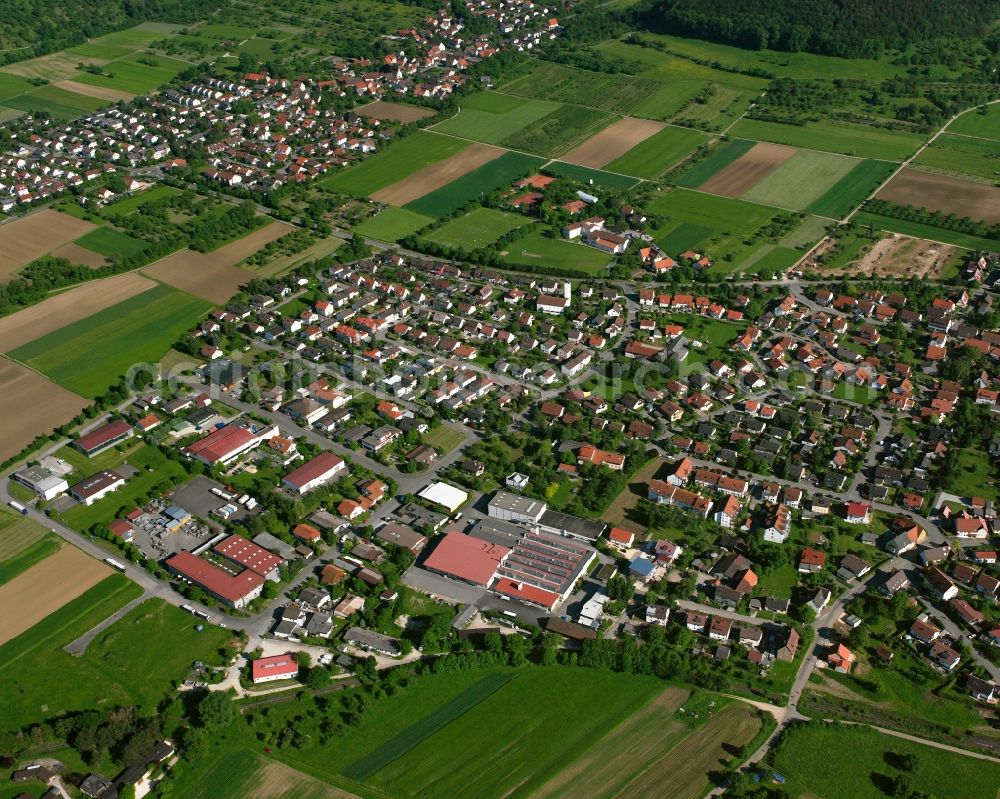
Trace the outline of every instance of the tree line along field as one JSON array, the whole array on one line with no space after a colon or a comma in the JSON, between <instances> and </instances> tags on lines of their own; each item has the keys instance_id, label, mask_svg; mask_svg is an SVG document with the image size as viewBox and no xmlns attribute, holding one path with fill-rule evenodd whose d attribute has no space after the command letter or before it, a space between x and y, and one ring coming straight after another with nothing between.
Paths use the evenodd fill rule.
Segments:
<instances>
[{"instance_id":1,"label":"tree line along field","mask_svg":"<svg viewBox=\"0 0 1000 799\"><path fill-rule=\"evenodd\" d=\"M97 636L82 656L72 656L63 648L141 594L140 588L122 575L111 575L0 648L0 673L5 683L5 725L16 727L42 717L50 718L65 712L114 704L137 705L152 712L163 695L184 678L196 659L208 663L219 663L218 650L229 642L232 634L221 628L205 624L201 632L194 630L196 620L189 614L159 599L146 600Z\"/></svg>"},{"instance_id":2,"label":"tree line along field","mask_svg":"<svg viewBox=\"0 0 1000 799\"><path fill-rule=\"evenodd\" d=\"M636 185L639 181L635 178L626 174L622 174L604 169L595 169L579 165L553 160L545 165L544 170L554 175L568 178L596 186L619 191L628 189Z\"/></svg>"},{"instance_id":3,"label":"tree line along field","mask_svg":"<svg viewBox=\"0 0 1000 799\"><path fill-rule=\"evenodd\" d=\"M793 146L861 157L891 161L901 161L911 156L926 139L923 135L834 121L810 122L803 125L786 124L752 119L742 119L729 131L734 137L771 142Z\"/></svg>"},{"instance_id":4,"label":"tree line along field","mask_svg":"<svg viewBox=\"0 0 1000 799\"><path fill-rule=\"evenodd\" d=\"M455 154L469 146L470 142L459 139L421 131L413 135L392 143L384 149L359 163L322 179L319 184L323 187L355 196L369 196L428 166Z\"/></svg>"},{"instance_id":5,"label":"tree line along field","mask_svg":"<svg viewBox=\"0 0 1000 799\"><path fill-rule=\"evenodd\" d=\"M166 286L159 285L131 298L43 336L12 351L11 357L50 377L53 381L85 397L99 396L134 364L157 361L176 339L211 308L211 304Z\"/></svg>"},{"instance_id":6,"label":"tree line along field","mask_svg":"<svg viewBox=\"0 0 1000 799\"><path fill-rule=\"evenodd\" d=\"M787 779L783 789L790 795L826 797L850 796L859 799L879 799L892 794L894 781L905 774L913 787L932 796L963 796L995 799L1000 791L1000 765L882 734L866 727L811 723L790 729L774 756L774 768ZM916 767L911 773L907 756L915 758Z\"/></svg>"}]
</instances>

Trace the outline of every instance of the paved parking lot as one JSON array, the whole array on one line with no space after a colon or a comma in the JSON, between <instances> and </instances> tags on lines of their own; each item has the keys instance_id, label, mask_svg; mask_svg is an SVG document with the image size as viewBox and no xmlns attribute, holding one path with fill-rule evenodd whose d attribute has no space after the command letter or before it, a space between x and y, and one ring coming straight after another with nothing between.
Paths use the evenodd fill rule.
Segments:
<instances>
[{"instance_id":1,"label":"paved parking lot","mask_svg":"<svg viewBox=\"0 0 1000 799\"><path fill-rule=\"evenodd\" d=\"M193 515L206 520L212 518L211 513L227 504L227 500L211 492L211 488L224 489L223 485L208 477L202 475L194 477L176 488L171 497L171 501ZM243 519L251 513L242 506L237 504L238 510L228 519L235 521ZM235 498L231 503L237 505Z\"/></svg>"}]
</instances>

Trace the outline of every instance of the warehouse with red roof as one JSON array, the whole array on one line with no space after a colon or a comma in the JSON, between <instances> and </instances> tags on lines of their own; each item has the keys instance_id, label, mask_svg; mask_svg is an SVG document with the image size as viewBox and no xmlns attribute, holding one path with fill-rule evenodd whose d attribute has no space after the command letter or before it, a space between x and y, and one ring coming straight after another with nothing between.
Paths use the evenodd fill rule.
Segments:
<instances>
[{"instance_id":1,"label":"warehouse with red roof","mask_svg":"<svg viewBox=\"0 0 1000 799\"><path fill-rule=\"evenodd\" d=\"M265 578L250 569L246 569L235 575L186 551L182 551L168 559L165 564L169 570L197 586L228 606L234 608L241 608L261 595Z\"/></svg>"},{"instance_id":2,"label":"warehouse with red roof","mask_svg":"<svg viewBox=\"0 0 1000 799\"><path fill-rule=\"evenodd\" d=\"M74 446L88 457L92 456L120 442L129 438L133 435L133 430L130 424L122 420L116 420L95 429L74 441Z\"/></svg>"},{"instance_id":3,"label":"warehouse with red roof","mask_svg":"<svg viewBox=\"0 0 1000 799\"><path fill-rule=\"evenodd\" d=\"M277 426L258 432L242 424L234 423L213 431L199 440L184 448L183 453L210 466L217 464L226 465L244 453L259 446L262 442L278 434Z\"/></svg>"},{"instance_id":4,"label":"warehouse with red roof","mask_svg":"<svg viewBox=\"0 0 1000 799\"><path fill-rule=\"evenodd\" d=\"M423 564L424 568L461 581L488 588L493 581L496 572L510 553L510 549L488 541L474 538L459 532L446 533Z\"/></svg>"},{"instance_id":5,"label":"warehouse with red roof","mask_svg":"<svg viewBox=\"0 0 1000 799\"><path fill-rule=\"evenodd\" d=\"M275 581L279 580L279 567L283 564L283 559L264 548L240 535L234 534L225 539L214 547L214 551L232 562L256 573L268 580Z\"/></svg>"},{"instance_id":6,"label":"warehouse with red roof","mask_svg":"<svg viewBox=\"0 0 1000 799\"><path fill-rule=\"evenodd\" d=\"M337 475L346 470L346 465L343 459L331 452L326 450L285 476L282 482L285 487L298 494L302 495L333 480Z\"/></svg>"}]
</instances>

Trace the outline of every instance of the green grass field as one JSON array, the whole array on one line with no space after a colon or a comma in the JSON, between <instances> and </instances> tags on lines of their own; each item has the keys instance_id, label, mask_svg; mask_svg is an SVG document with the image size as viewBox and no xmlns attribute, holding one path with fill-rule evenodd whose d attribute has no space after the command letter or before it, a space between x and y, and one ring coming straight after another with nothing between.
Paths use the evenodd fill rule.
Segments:
<instances>
[{"instance_id":1,"label":"green grass field","mask_svg":"<svg viewBox=\"0 0 1000 799\"><path fill-rule=\"evenodd\" d=\"M65 52L69 54L89 58L111 61L124 57L130 54L134 51L132 47L123 45L101 44L94 42L89 42L67 49Z\"/></svg>"},{"instance_id":2,"label":"green grass field","mask_svg":"<svg viewBox=\"0 0 1000 799\"><path fill-rule=\"evenodd\" d=\"M762 141L769 141L798 147L883 160L900 161L911 155L926 139L921 135L832 121L811 122L801 126L750 119L742 119L729 132L734 136Z\"/></svg>"},{"instance_id":3,"label":"green grass field","mask_svg":"<svg viewBox=\"0 0 1000 799\"><path fill-rule=\"evenodd\" d=\"M190 68L191 64L161 55L130 55L103 66L104 75L96 75L84 72L76 79L81 83L118 90L134 94L141 94L149 92L170 81L178 74ZM156 62L155 66L138 62L138 58L149 59Z\"/></svg>"},{"instance_id":4,"label":"green grass field","mask_svg":"<svg viewBox=\"0 0 1000 799\"><path fill-rule=\"evenodd\" d=\"M557 161L552 161L544 167L545 172L579 181L585 183L614 190L628 189L635 185L638 181L633 177L608 171L595 169L575 164Z\"/></svg>"},{"instance_id":5,"label":"green grass field","mask_svg":"<svg viewBox=\"0 0 1000 799\"><path fill-rule=\"evenodd\" d=\"M682 173L674 182L679 186L690 188L696 188L704 183L715 174L731 164L747 153L757 142L741 139L732 139L727 141L716 143L706 157L700 160Z\"/></svg>"},{"instance_id":6,"label":"green grass field","mask_svg":"<svg viewBox=\"0 0 1000 799\"><path fill-rule=\"evenodd\" d=\"M666 127L661 131L637 145L622 156L606 165L607 170L649 179L657 178L668 169L708 140L708 135L697 131L674 127Z\"/></svg>"},{"instance_id":7,"label":"green grass field","mask_svg":"<svg viewBox=\"0 0 1000 799\"><path fill-rule=\"evenodd\" d=\"M31 90L33 86L26 78L16 75L0 72L0 101L8 98L17 96Z\"/></svg>"},{"instance_id":8,"label":"green grass field","mask_svg":"<svg viewBox=\"0 0 1000 799\"><path fill-rule=\"evenodd\" d=\"M614 117L605 112L571 105L563 105L543 117L524 127L516 133L502 140L501 144L506 147L552 157L568 151L614 121Z\"/></svg>"},{"instance_id":9,"label":"green grass field","mask_svg":"<svg viewBox=\"0 0 1000 799\"><path fill-rule=\"evenodd\" d=\"M932 170L958 176L973 176L995 183L1000 181L1000 145L997 141L960 135L946 134L941 136L915 159L914 166L928 168Z\"/></svg>"},{"instance_id":10,"label":"green grass field","mask_svg":"<svg viewBox=\"0 0 1000 799\"><path fill-rule=\"evenodd\" d=\"M149 711L184 678L196 659L208 663L219 663L218 650L230 640L231 632L206 624L202 632L194 630L197 619L160 599L149 599L97 636L82 656L73 657L62 648L139 595L142 591L124 576L112 575L16 638L0 647L0 675L5 679L5 723L17 725L73 710L135 704Z\"/></svg>"},{"instance_id":11,"label":"green grass field","mask_svg":"<svg viewBox=\"0 0 1000 799\"><path fill-rule=\"evenodd\" d=\"M526 217L488 208L477 208L472 211L449 222L426 236L427 240L451 247L472 250L490 244L512 230L533 222Z\"/></svg>"},{"instance_id":12,"label":"green grass field","mask_svg":"<svg viewBox=\"0 0 1000 799\"><path fill-rule=\"evenodd\" d=\"M128 371L133 364L146 362L155 363L183 333L211 308L211 304L166 286L158 286L136 296L44 336L11 352L11 356L48 376L56 382L83 396L92 397L98 396Z\"/></svg>"},{"instance_id":13,"label":"green grass field","mask_svg":"<svg viewBox=\"0 0 1000 799\"><path fill-rule=\"evenodd\" d=\"M430 431L425 436L425 442L440 450L445 454L451 451L465 440L464 434L460 431L452 427L442 424Z\"/></svg>"},{"instance_id":14,"label":"green grass field","mask_svg":"<svg viewBox=\"0 0 1000 799\"><path fill-rule=\"evenodd\" d=\"M62 89L55 86L47 85L29 91L20 95L4 99L3 104L7 107L29 112L46 112L56 119L65 120L74 118L108 105L106 101Z\"/></svg>"},{"instance_id":15,"label":"green grass field","mask_svg":"<svg viewBox=\"0 0 1000 799\"><path fill-rule=\"evenodd\" d=\"M767 79L719 70L705 64L699 64L689 59L655 49L631 45L623 41L608 41L594 46L598 52L642 64L646 68L637 73L641 76L656 79L665 84L681 81L700 81L704 85L711 83L727 86L738 91L751 91L758 92L767 86Z\"/></svg>"},{"instance_id":16,"label":"green grass field","mask_svg":"<svg viewBox=\"0 0 1000 799\"><path fill-rule=\"evenodd\" d=\"M899 233L917 238L921 238L933 241L938 241L973 250L995 250L999 243L995 240L971 235L910 221L902 220L871 213L866 211L861 211L852 218L857 225L873 225L876 229Z\"/></svg>"},{"instance_id":17,"label":"green grass field","mask_svg":"<svg viewBox=\"0 0 1000 799\"><path fill-rule=\"evenodd\" d=\"M979 496L995 502L1000 496L995 478L996 470L991 463L990 457L982 450L964 449L959 454L957 466L953 475L946 484L947 491L963 497Z\"/></svg>"},{"instance_id":18,"label":"green grass field","mask_svg":"<svg viewBox=\"0 0 1000 799\"><path fill-rule=\"evenodd\" d=\"M863 201L885 180L893 173L895 165L884 161L864 160L859 163L849 172L809 205L807 210L815 214L840 220Z\"/></svg>"},{"instance_id":19,"label":"green grass field","mask_svg":"<svg viewBox=\"0 0 1000 799\"><path fill-rule=\"evenodd\" d=\"M787 778L784 789L792 795L827 797L851 796L855 799L880 799L891 794L891 782L903 772L898 767L901 757L910 754L917 756L918 767L910 776L914 785L933 796L963 796L995 799L1000 785L1000 765L937 749L882 734L868 728L810 724L794 728L786 735L774 759L775 769Z\"/></svg>"},{"instance_id":20,"label":"green grass field","mask_svg":"<svg viewBox=\"0 0 1000 799\"><path fill-rule=\"evenodd\" d=\"M197 775L197 779L189 779L192 769L184 770L179 779L175 774L171 783L177 782L183 789L182 795L188 799L239 799L260 790L264 781L273 786L276 780L280 781L280 799L345 799L353 794L341 794L319 781L280 763L268 760L252 751L250 742L246 742L247 748L233 748L211 763L210 767Z\"/></svg>"},{"instance_id":21,"label":"green grass field","mask_svg":"<svg viewBox=\"0 0 1000 799\"><path fill-rule=\"evenodd\" d=\"M602 275L611 260L611 256L585 245L560 239L545 237L536 232L514 242L510 246L510 251L503 259L509 264L530 271L532 267L554 267L576 269L592 275Z\"/></svg>"},{"instance_id":22,"label":"green grass field","mask_svg":"<svg viewBox=\"0 0 1000 799\"><path fill-rule=\"evenodd\" d=\"M335 772L368 784L395 797L428 796L474 796L479 799L529 795L581 756L583 751L664 689L659 680L584 669L534 667L518 672L476 672L425 676L390 700L379 701L365 715L358 726L350 728L329 750L321 748L289 753L288 763L309 765L317 774ZM543 697L549 712L537 713L539 698Z\"/></svg>"},{"instance_id":23,"label":"green grass field","mask_svg":"<svg viewBox=\"0 0 1000 799\"><path fill-rule=\"evenodd\" d=\"M50 718L68 710L103 706L108 700L126 702L131 698L121 686L92 683L72 678L71 671L78 662L62 648L141 594L141 589L126 577L115 574L106 578L20 635L0 646L0 675L5 685L4 723L7 728L38 721L40 717Z\"/></svg>"},{"instance_id":24,"label":"green grass field","mask_svg":"<svg viewBox=\"0 0 1000 799\"><path fill-rule=\"evenodd\" d=\"M559 108L559 103L537 100L532 100L489 92L485 92L463 100L459 114L434 126L433 130L452 135L492 144L497 144Z\"/></svg>"},{"instance_id":25,"label":"green grass field","mask_svg":"<svg viewBox=\"0 0 1000 799\"><path fill-rule=\"evenodd\" d=\"M48 534L43 530L43 536L35 540L15 555L0 561L0 584L6 583L59 550L62 544L60 539L54 535ZM6 537L7 532L0 527L0 536Z\"/></svg>"},{"instance_id":26,"label":"green grass field","mask_svg":"<svg viewBox=\"0 0 1000 799\"><path fill-rule=\"evenodd\" d=\"M469 146L469 142L425 132L419 132L398 141L356 165L335 173L320 181L319 185L332 190L358 196L366 196L390 185L412 174L425 167L451 156Z\"/></svg>"},{"instance_id":27,"label":"green grass field","mask_svg":"<svg viewBox=\"0 0 1000 799\"><path fill-rule=\"evenodd\" d=\"M120 256L126 258L137 255L145 250L148 246L147 242L135 238L110 226L102 226L91 231L73 242L83 247L108 257Z\"/></svg>"},{"instance_id":28,"label":"green grass field","mask_svg":"<svg viewBox=\"0 0 1000 799\"><path fill-rule=\"evenodd\" d=\"M133 509L158 487L164 486L169 479L182 480L185 474L184 467L177 462L166 458L158 448L143 445L126 456L124 461L140 471L129 479L125 486L89 506L78 504L67 510L62 516L68 525L82 532L87 532L95 525L104 525ZM83 473L88 477L101 467L92 466ZM114 468L122 463L122 459L118 455L117 462L109 467Z\"/></svg>"},{"instance_id":29,"label":"green grass field","mask_svg":"<svg viewBox=\"0 0 1000 799\"><path fill-rule=\"evenodd\" d=\"M43 526L29 518L4 507L0 509L0 563L4 563L20 554L35 544L46 535L47 531ZM9 481L11 486L16 485L13 481Z\"/></svg>"},{"instance_id":30,"label":"green grass field","mask_svg":"<svg viewBox=\"0 0 1000 799\"><path fill-rule=\"evenodd\" d=\"M452 213L470 201L477 200L486 194L509 185L517 178L525 176L542 165L543 159L519 153L507 152L458 178L450 183L406 205L407 209L423 215L438 218Z\"/></svg>"},{"instance_id":31,"label":"green grass field","mask_svg":"<svg viewBox=\"0 0 1000 799\"><path fill-rule=\"evenodd\" d=\"M970 136L976 136L1000 141L1000 104L993 104L985 107L985 114L979 110L970 111L962 115L952 122L947 129L949 133L964 134Z\"/></svg>"},{"instance_id":32,"label":"green grass field","mask_svg":"<svg viewBox=\"0 0 1000 799\"><path fill-rule=\"evenodd\" d=\"M352 228L352 232L356 232L364 236L382 241L393 242L419 230L432 222L432 218L404 208L389 206L380 211L375 217L365 220Z\"/></svg>"},{"instance_id":33,"label":"green grass field","mask_svg":"<svg viewBox=\"0 0 1000 799\"><path fill-rule=\"evenodd\" d=\"M742 195L741 199L793 210L802 210L825 193L855 168L858 162L843 156L806 150L800 150Z\"/></svg>"}]
</instances>

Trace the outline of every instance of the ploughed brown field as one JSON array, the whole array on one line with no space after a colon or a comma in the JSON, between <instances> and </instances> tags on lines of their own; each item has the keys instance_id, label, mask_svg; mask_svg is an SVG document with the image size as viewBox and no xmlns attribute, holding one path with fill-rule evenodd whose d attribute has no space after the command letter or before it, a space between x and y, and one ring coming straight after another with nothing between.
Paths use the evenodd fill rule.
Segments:
<instances>
[{"instance_id":1,"label":"ploughed brown field","mask_svg":"<svg viewBox=\"0 0 1000 799\"><path fill-rule=\"evenodd\" d=\"M0 357L0 463L17 454L39 434L46 433L72 419L87 405L89 401L59 386L37 373L6 358ZM12 607L1 603L0 607Z\"/></svg>"},{"instance_id":2,"label":"ploughed brown field","mask_svg":"<svg viewBox=\"0 0 1000 799\"><path fill-rule=\"evenodd\" d=\"M16 613L5 613L0 616L0 645L19 635L68 602L78 597L110 574L111 570L107 566L73 546L65 544L56 552L15 577L0 587L0 608L17 609Z\"/></svg>"},{"instance_id":3,"label":"ploughed brown field","mask_svg":"<svg viewBox=\"0 0 1000 799\"><path fill-rule=\"evenodd\" d=\"M388 205L402 206L419 198L463 176L469 172L499 157L505 153L504 149L483 144L472 144L454 155L423 168L409 176L371 195L372 199Z\"/></svg>"},{"instance_id":4,"label":"ploughed brown field","mask_svg":"<svg viewBox=\"0 0 1000 799\"><path fill-rule=\"evenodd\" d=\"M71 242L62 246L51 252L52 256L66 259L73 263L88 266L92 268L98 268L107 265L110 261L103 255Z\"/></svg>"},{"instance_id":5,"label":"ploughed brown field","mask_svg":"<svg viewBox=\"0 0 1000 799\"><path fill-rule=\"evenodd\" d=\"M707 181L698 187L700 191L732 198L740 197L796 153L796 148L770 143L758 143L741 157L714 175Z\"/></svg>"},{"instance_id":6,"label":"ploughed brown field","mask_svg":"<svg viewBox=\"0 0 1000 799\"><path fill-rule=\"evenodd\" d=\"M94 86L68 79L56 81L53 85L59 88L87 96L111 102L124 101L129 101L135 96L131 93L106 87Z\"/></svg>"},{"instance_id":7,"label":"ploughed brown field","mask_svg":"<svg viewBox=\"0 0 1000 799\"><path fill-rule=\"evenodd\" d=\"M34 305L0 319L0 350L8 352L43 336L154 287L157 283L137 273L125 273L113 277L89 282L52 296Z\"/></svg>"},{"instance_id":8,"label":"ploughed brown field","mask_svg":"<svg viewBox=\"0 0 1000 799\"><path fill-rule=\"evenodd\" d=\"M1000 223L1000 188L905 167L876 195L877 199L887 200L902 205L910 205L948 214L953 213L960 217L967 217L992 224Z\"/></svg>"},{"instance_id":9,"label":"ploughed brown field","mask_svg":"<svg viewBox=\"0 0 1000 799\"><path fill-rule=\"evenodd\" d=\"M384 119L406 123L413 122L432 116L434 112L430 109L417 106L380 100L359 108L355 109L356 113L365 117L380 120Z\"/></svg>"},{"instance_id":10,"label":"ploughed brown field","mask_svg":"<svg viewBox=\"0 0 1000 799\"><path fill-rule=\"evenodd\" d=\"M95 228L93 224L50 209L45 209L0 226L0 281L5 281L26 265L53 250L82 236Z\"/></svg>"},{"instance_id":11,"label":"ploughed brown field","mask_svg":"<svg viewBox=\"0 0 1000 799\"><path fill-rule=\"evenodd\" d=\"M140 271L149 276L188 293L217 304L224 304L238 291L240 286L250 281L255 275L235 266L270 242L280 238L294 229L282 222L274 222L207 254L183 249Z\"/></svg>"},{"instance_id":12,"label":"ploughed brown field","mask_svg":"<svg viewBox=\"0 0 1000 799\"><path fill-rule=\"evenodd\" d=\"M605 128L576 147L560 158L560 160L593 168L599 168L622 156L644 140L654 135L664 128L664 123L647 120L626 117Z\"/></svg>"}]
</instances>

